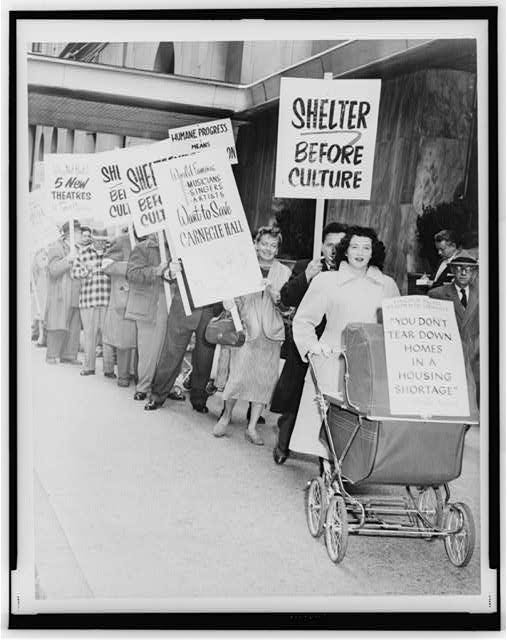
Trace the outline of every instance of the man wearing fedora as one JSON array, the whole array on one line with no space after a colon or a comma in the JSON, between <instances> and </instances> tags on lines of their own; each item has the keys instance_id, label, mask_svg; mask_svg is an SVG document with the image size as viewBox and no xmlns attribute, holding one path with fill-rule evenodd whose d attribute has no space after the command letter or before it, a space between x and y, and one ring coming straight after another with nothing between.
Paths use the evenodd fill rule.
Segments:
<instances>
[{"instance_id":1,"label":"man wearing fedora","mask_svg":"<svg viewBox=\"0 0 507 640\"><path fill-rule=\"evenodd\" d=\"M95 374L95 367L98 330L102 330L109 302L111 289L110 278L103 270L103 257L108 244L108 237L105 230L93 230L92 235L92 243L82 246L73 265L72 278L81 280L81 287L79 305L84 333L85 350L83 367L80 374L84 376ZM104 358L103 362L104 374L109 377L114 377L114 365L112 355L112 350L109 346L110 353L106 353L106 346L104 346Z\"/></svg>"},{"instance_id":2,"label":"man wearing fedora","mask_svg":"<svg viewBox=\"0 0 507 640\"><path fill-rule=\"evenodd\" d=\"M479 368L479 346L480 342L479 335L479 298L477 281L478 261L467 251L463 250L449 262L449 269L454 278L453 282L431 290L427 294L432 298L453 301L457 323L462 341L464 353L470 364L476 387L477 402L479 403L479 385L480 381Z\"/></svg>"},{"instance_id":3,"label":"man wearing fedora","mask_svg":"<svg viewBox=\"0 0 507 640\"><path fill-rule=\"evenodd\" d=\"M75 364L80 364L77 358L81 325L79 309L79 282L72 281L71 276L73 264L78 246L70 246L70 225L68 221L61 227L61 237L48 248L48 280L45 319L47 330L47 342L46 363L53 364L64 362ZM78 220L73 220L74 242L79 245L81 238L81 228Z\"/></svg>"}]
</instances>

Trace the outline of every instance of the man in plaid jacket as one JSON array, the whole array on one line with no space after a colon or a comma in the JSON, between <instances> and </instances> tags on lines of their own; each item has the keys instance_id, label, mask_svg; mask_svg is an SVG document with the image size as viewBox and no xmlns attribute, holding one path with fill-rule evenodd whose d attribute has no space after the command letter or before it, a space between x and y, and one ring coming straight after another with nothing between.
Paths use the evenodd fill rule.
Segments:
<instances>
[{"instance_id":1,"label":"man in plaid jacket","mask_svg":"<svg viewBox=\"0 0 507 640\"><path fill-rule=\"evenodd\" d=\"M72 268L72 278L81 280L81 286L79 304L84 333L85 349L84 365L80 375L93 375L95 371L96 350L98 331L102 329L109 301L111 288L110 277L103 272L102 265L103 255L108 245L107 232L94 231L92 235L92 243L82 247L79 252ZM104 345L104 358L103 362L104 374L109 377L114 377L114 366L111 348ZM107 352L108 348L111 353Z\"/></svg>"}]
</instances>

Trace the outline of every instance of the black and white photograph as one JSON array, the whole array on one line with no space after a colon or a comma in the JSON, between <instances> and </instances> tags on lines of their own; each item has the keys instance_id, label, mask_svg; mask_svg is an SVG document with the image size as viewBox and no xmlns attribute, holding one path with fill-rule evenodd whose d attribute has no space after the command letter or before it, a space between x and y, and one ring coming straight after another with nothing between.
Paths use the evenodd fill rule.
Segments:
<instances>
[{"instance_id":1,"label":"black and white photograph","mask_svg":"<svg viewBox=\"0 0 507 640\"><path fill-rule=\"evenodd\" d=\"M11 265L16 269L15 352L16 389L11 391L11 434L16 440L15 506L16 540L11 542L11 622L36 614L188 613L187 628L193 628L192 613L287 613L287 626L291 614L355 613L357 629L367 613L498 614L498 575L498 488L499 424L498 245L499 234L496 130L496 7L453 7L442 14L392 15L286 12L150 12L146 15L72 11L11 14L11 66L15 59L10 127L11 195Z\"/></svg>"}]
</instances>

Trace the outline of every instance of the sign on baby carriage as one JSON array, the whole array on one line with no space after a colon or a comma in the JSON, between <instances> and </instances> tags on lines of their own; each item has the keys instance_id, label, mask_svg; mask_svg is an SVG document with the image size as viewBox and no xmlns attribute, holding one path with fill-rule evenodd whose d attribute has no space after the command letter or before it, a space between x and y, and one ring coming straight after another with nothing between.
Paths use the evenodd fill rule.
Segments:
<instances>
[{"instance_id":1,"label":"sign on baby carriage","mask_svg":"<svg viewBox=\"0 0 507 640\"><path fill-rule=\"evenodd\" d=\"M470 405L462 344L455 316L453 303L429 298L425 296L407 296L385 300L382 305L390 407L392 414L405 415L419 415L423 417L440 416L470 416Z\"/></svg>"}]
</instances>

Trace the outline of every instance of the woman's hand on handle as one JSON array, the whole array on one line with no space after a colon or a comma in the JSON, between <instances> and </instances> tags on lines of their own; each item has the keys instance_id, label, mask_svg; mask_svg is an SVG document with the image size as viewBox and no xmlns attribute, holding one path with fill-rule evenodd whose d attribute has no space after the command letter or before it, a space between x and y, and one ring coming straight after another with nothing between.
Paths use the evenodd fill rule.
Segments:
<instances>
[{"instance_id":1,"label":"woman's hand on handle","mask_svg":"<svg viewBox=\"0 0 507 640\"><path fill-rule=\"evenodd\" d=\"M319 342L312 346L308 352L308 357L315 356L322 356L328 358L333 354L333 348L324 342Z\"/></svg>"}]
</instances>

